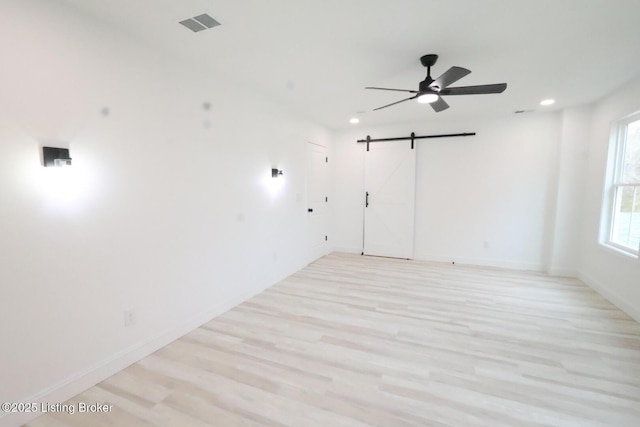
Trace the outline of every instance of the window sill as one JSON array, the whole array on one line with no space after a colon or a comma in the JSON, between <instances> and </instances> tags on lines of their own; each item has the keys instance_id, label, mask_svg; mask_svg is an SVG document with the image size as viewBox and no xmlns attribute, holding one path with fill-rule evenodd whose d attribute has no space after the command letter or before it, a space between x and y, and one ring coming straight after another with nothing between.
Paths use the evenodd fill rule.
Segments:
<instances>
[{"instance_id":1,"label":"window sill","mask_svg":"<svg viewBox=\"0 0 640 427\"><path fill-rule=\"evenodd\" d=\"M607 242L600 242L600 246L607 250L607 251L627 259L638 260L638 253L630 250L625 250L617 246L611 244Z\"/></svg>"}]
</instances>

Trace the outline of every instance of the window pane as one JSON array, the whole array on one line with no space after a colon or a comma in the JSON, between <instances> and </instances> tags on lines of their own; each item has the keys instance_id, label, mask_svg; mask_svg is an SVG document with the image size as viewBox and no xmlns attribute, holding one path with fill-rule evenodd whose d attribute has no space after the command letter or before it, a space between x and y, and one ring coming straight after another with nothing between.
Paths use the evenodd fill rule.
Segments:
<instances>
[{"instance_id":1,"label":"window pane","mask_svg":"<svg viewBox=\"0 0 640 427\"><path fill-rule=\"evenodd\" d=\"M623 164L622 183L640 183L640 120L629 123L627 127L625 150Z\"/></svg>"},{"instance_id":2,"label":"window pane","mask_svg":"<svg viewBox=\"0 0 640 427\"><path fill-rule=\"evenodd\" d=\"M636 186L618 186L616 191L614 217L613 220L612 241L616 243L637 251L640 245L640 187Z\"/></svg>"}]
</instances>

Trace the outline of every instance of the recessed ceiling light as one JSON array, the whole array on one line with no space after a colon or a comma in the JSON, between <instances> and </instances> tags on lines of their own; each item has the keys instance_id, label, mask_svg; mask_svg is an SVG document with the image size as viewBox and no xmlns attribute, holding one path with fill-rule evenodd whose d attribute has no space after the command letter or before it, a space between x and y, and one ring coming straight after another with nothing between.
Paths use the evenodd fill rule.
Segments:
<instances>
[{"instance_id":1,"label":"recessed ceiling light","mask_svg":"<svg viewBox=\"0 0 640 427\"><path fill-rule=\"evenodd\" d=\"M355 124L359 123L359 119L355 117L354 117L349 120L349 121L351 124Z\"/></svg>"},{"instance_id":2,"label":"recessed ceiling light","mask_svg":"<svg viewBox=\"0 0 640 427\"><path fill-rule=\"evenodd\" d=\"M545 106L549 106L554 104L555 102L555 100L553 99L546 99L542 101L541 100L540 105Z\"/></svg>"},{"instance_id":3,"label":"recessed ceiling light","mask_svg":"<svg viewBox=\"0 0 640 427\"><path fill-rule=\"evenodd\" d=\"M438 100L438 95L432 93L428 93L426 94L421 95L417 98L417 102L423 104L432 103Z\"/></svg>"}]
</instances>

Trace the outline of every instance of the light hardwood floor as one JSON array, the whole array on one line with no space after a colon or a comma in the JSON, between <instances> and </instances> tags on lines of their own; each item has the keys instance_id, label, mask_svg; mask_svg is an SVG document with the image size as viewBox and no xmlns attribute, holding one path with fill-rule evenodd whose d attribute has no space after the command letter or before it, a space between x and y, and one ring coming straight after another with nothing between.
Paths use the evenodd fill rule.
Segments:
<instances>
[{"instance_id":1,"label":"light hardwood floor","mask_svg":"<svg viewBox=\"0 0 640 427\"><path fill-rule=\"evenodd\" d=\"M576 279L551 277L538 273L338 254L331 254L68 402L108 402L115 406L109 415L47 414L27 424L31 427L86 426L356 426L454 426L523 427L558 426L640 426L640 325Z\"/></svg>"}]
</instances>

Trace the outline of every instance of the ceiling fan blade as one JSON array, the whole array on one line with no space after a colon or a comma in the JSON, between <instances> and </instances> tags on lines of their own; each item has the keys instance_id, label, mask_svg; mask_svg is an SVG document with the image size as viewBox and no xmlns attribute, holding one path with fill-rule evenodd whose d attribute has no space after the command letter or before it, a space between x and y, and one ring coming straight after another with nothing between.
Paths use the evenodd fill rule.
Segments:
<instances>
[{"instance_id":1,"label":"ceiling fan blade","mask_svg":"<svg viewBox=\"0 0 640 427\"><path fill-rule=\"evenodd\" d=\"M507 87L507 83L502 83L498 84L480 85L475 86L471 86L448 88L444 89L439 92L440 95L466 95L483 94L487 94L502 93Z\"/></svg>"},{"instance_id":2,"label":"ceiling fan blade","mask_svg":"<svg viewBox=\"0 0 640 427\"><path fill-rule=\"evenodd\" d=\"M461 67L453 66L430 84L429 83L429 87L437 86L441 90L447 87L451 84L471 73L471 71L467 69Z\"/></svg>"},{"instance_id":3,"label":"ceiling fan blade","mask_svg":"<svg viewBox=\"0 0 640 427\"><path fill-rule=\"evenodd\" d=\"M376 108L373 111L379 110L385 108L401 103L409 100L417 98L417 95L410 97L399 101Z\"/></svg>"},{"instance_id":4,"label":"ceiling fan blade","mask_svg":"<svg viewBox=\"0 0 640 427\"><path fill-rule=\"evenodd\" d=\"M395 89L388 88L372 87L365 87L365 89L385 90L392 91L396 91L413 93L417 93L418 91L413 90Z\"/></svg>"},{"instance_id":5,"label":"ceiling fan blade","mask_svg":"<svg viewBox=\"0 0 640 427\"><path fill-rule=\"evenodd\" d=\"M440 97L438 97L438 100L432 103L430 103L431 107L433 108L435 112L439 112L449 108L449 105Z\"/></svg>"}]
</instances>

